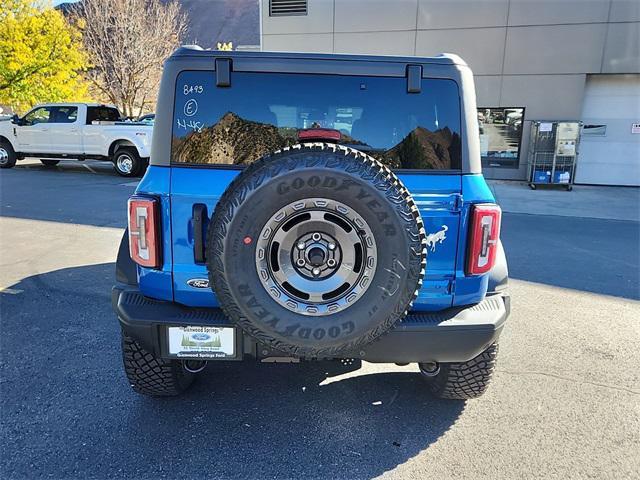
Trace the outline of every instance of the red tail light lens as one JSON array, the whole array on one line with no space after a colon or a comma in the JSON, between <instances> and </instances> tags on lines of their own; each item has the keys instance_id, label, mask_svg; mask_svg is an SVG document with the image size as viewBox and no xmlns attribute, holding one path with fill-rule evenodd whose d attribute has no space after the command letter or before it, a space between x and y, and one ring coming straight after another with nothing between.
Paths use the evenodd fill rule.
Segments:
<instances>
[{"instance_id":1,"label":"red tail light lens","mask_svg":"<svg viewBox=\"0 0 640 480\"><path fill-rule=\"evenodd\" d=\"M499 206L492 204L479 204L474 206L471 214L470 233L470 241L468 249L467 266L466 271L467 275L478 275L486 273L494 266L496 257L497 245L499 239L501 218L501 210Z\"/></svg>"},{"instance_id":2,"label":"red tail light lens","mask_svg":"<svg viewBox=\"0 0 640 480\"><path fill-rule=\"evenodd\" d=\"M129 237L130 255L134 262L144 267L159 268L161 264L160 249L159 212L159 200L155 198L134 196L128 200L128 221Z\"/></svg>"}]
</instances>

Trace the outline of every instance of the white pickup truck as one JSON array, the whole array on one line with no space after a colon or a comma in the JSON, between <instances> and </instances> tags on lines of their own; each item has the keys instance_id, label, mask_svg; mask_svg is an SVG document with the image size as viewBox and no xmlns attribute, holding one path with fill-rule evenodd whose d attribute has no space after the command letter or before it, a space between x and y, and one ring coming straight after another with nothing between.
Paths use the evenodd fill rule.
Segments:
<instances>
[{"instance_id":1,"label":"white pickup truck","mask_svg":"<svg viewBox=\"0 0 640 480\"><path fill-rule=\"evenodd\" d=\"M116 172L122 176L129 177L141 175L148 164L153 126L147 124L121 121L122 117L116 106L80 103L58 103L38 105L21 118L16 116L8 120L0 121L0 168L12 168L18 160L28 157L38 157L45 166L54 166L62 159L92 159L105 160L113 162Z\"/></svg>"}]
</instances>

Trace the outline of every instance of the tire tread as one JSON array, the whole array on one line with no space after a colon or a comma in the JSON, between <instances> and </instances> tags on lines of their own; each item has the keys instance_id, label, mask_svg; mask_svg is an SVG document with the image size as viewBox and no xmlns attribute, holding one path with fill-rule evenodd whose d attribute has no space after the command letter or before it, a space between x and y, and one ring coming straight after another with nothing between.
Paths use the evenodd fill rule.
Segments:
<instances>
[{"instance_id":1,"label":"tire tread","mask_svg":"<svg viewBox=\"0 0 640 480\"><path fill-rule=\"evenodd\" d=\"M442 364L440 372L435 377L427 378L431 393L437 397L445 399L460 399L464 400L476 398L482 395L487 389L495 369L498 350L498 344L494 343L482 353L467 362Z\"/></svg>"},{"instance_id":2,"label":"tire tread","mask_svg":"<svg viewBox=\"0 0 640 480\"><path fill-rule=\"evenodd\" d=\"M179 361L161 359L146 351L136 340L123 334L122 339L123 362L126 375L133 389L138 393L151 396L174 396L183 392L193 381L194 375L184 370Z\"/></svg>"}]
</instances>

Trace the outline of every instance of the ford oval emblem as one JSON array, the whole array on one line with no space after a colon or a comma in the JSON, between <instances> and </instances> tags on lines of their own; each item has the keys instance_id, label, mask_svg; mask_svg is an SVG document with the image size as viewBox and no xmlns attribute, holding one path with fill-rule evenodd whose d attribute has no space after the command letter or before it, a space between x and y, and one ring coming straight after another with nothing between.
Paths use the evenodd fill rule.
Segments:
<instances>
[{"instance_id":1,"label":"ford oval emblem","mask_svg":"<svg viewBox=\"0 0 640 480\"><path fill-rule=\"evenodd\" d=\"M195 279L190 279L187 281L187 285L194 288L203 289L209 288L209 279L197 278Z\"/></svg>"},{"instance_id":2,"label":"ford oval emblem","mask_svg":"<svg viewBox=\"0 0 640 480\"><path fill-rule=\"evenodd\" d=\"M191 338L196 341L206 341L210 339L211 338L210 335L209 335L205 333L195 333L191 335Z\"/></svg>"}]
</instances>

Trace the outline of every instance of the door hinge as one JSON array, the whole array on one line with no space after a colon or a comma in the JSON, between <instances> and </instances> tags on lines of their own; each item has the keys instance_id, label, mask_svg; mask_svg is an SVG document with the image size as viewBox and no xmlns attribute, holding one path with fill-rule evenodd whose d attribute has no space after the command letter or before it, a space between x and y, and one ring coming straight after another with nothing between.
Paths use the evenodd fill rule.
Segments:
<instances>
[{"instance_id":1,"label":"door hinge","mask_svg":"<svg viewBox=\"0 0 640 480\"><path fill-rule=\"evenodd\" d=\"M453 279L449 281L449 286L448 284L447 292L449 295L453 295L455 291L455 283L456 283L455 279Z\"/></svg>"},{"instance_id":2,"label":"door hinge","mask_svg":"<svg viewBox=\"0 0 640 480\"><path fill-rule=\"evenodd\" d=\"M457 193L452 195L452 199L451 210L453 212L459 212L462 210L463 202L463 198L462 194Z\"/></svg>"}]
</instances>

